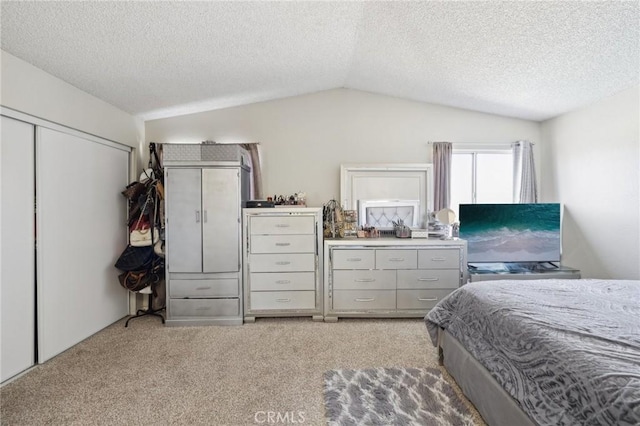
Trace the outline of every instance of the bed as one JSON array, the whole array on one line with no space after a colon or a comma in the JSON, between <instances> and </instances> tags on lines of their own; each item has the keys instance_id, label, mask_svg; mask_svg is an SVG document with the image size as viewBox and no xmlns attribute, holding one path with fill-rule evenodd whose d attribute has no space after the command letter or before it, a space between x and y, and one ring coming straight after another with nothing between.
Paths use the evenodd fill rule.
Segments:
<instances>
[{"instance_id":1,"label":"bed","mask_svg":"<svg viewBox=\"0 0 640 426\"><path fill-rule=\"evenodd\" d=\"M489 425L640 425L640 281L622 280L572 280L548 279L524 281L512 280L478 282L464 285L440 301L424 318L432 343L439 348L441 361Z\"/></svg>"}]
</instances>

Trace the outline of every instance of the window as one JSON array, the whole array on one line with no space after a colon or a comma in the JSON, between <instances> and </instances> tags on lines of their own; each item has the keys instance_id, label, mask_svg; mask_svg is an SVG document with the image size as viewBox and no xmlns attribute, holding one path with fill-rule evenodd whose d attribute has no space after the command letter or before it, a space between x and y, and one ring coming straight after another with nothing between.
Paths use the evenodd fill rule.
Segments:
<instances>
[{"instance_id":1,"label":"window","mask_svg":"<svg viewBox=\"0 0 640 426\"><path fill-rule=\"evenodd\" d=\"M454 147L452 158L451 185L451 208L458 214L460 204L493 203L512 203L513 177L513 159L511 146L487 149L458 149Z\"/></svg>"}]
</instances>

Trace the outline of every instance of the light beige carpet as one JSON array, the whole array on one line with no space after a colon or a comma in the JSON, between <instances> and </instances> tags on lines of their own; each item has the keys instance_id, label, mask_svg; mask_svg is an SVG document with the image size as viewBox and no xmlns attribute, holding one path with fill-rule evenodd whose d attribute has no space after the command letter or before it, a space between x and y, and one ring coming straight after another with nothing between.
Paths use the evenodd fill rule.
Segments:
<instances>
[{"instance_id":1,"label":"light beige carpet","mask_svg":"<svg viewBox=\"0 0 640 426\"><path fill-rule=\"evenodd\" d=\"M422 319L396 320L341 319L338 323L313 322L310 318L288 318L258 319L256 323L229 327L164 327L157 318L147 317L131 321L128 328L120 321L2 387L0 420L3 425L75 424L80 425L161 425L169 424L238 425L272 424L269 419L295 418L298 424L325 425L323 397L323 375L326 370L384 367L438 367L435 349L428 339ZM485 424L470 405L476 424Z\"/></svg>"}]
</instances>

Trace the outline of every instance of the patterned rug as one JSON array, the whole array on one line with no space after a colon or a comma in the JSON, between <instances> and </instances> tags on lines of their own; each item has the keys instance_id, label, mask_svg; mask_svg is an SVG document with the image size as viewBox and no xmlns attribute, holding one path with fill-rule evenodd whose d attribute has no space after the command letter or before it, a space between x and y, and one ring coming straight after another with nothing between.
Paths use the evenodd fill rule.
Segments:
<instances>
[{"instance_id":1,"label":"patterned rug","mask_svg":"<svg viewBox=\"0 0 640 426\"><path fill-rule=\"evenodd\" d=\"M442 376L439 370L432 368L373 368L358 370L332 370L324 373L324 396L327 424L331 426L363 425L424 426L456 425L469 426L474 424L471 413Z\"/></svg>"}]
</instances>

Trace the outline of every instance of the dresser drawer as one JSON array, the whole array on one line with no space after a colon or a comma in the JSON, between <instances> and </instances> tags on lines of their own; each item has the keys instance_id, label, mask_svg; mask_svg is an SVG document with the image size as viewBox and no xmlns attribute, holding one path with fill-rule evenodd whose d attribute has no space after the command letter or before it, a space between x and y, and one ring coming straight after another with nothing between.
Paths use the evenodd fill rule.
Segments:
<instances>
[{"instance_id":1,"label":"dresser drawer","mask_svg":"<svg viewBox=\"0 0 640 426\"><path fill-rule=\"evenodd\" d=\"M315 291L290 291L258 292L252 291L250 294L250 310L290 310L315 309Z\"/></svg>"},{"instance_id":2,"label":"dresser drawer","mask_svg":"<svg viewBox=\"0 0 640 426\"><path fill-rule=\"evenodd\" d=\"M375 264L377 269L415 269L417 266L417 250L406 250L384 249L379 249L375 251Z\"/></svg>"},{"instance_id":3,"label":"dresser drawer","mask_svg":"<svg viewBox=\"0 0 640 426\"><path fill-rule=\"evenodd\" d=\"M311 234L305 235L252 235L250 238L250 253L315 253L315 235Z\"/></svg>"},{"instance_id":4,"label":"dresser drawer","mask_svg":"<svg viewBox=\"0 0 640 426\"><path fill-rule=\"evenodd\" d=\"M410 309L429 310L435 306L439 301L451 292L451 290L445 289L437 290L397 290L397 307L399 310L404 309Z\"/></svg>"},{"instance_id":5,"label":"dresser drawer","mask_svg":"<svg viewBox=\"0 0 640 426\"><path fill-rule=\"evenodd\" d=\"M251 272L282 272L315 271L315 254L311 253L306 254L252 254L249 258L249 266Z\"/></svg>"},{"instance_id":6,"label":"dresser drawer","mask_svg":"<svg viewBox=\"0 0 640 426\"><path fill-rule=\"evenodd\" d=\"M240 313L240 303L238 299L169 299L169 310L171 318L186 317L206 317L229 316L238 316Z\"/></svg>"},{"instance_id":7,"label":"dresser drawer","mask_svg":"<svg viewBox=\"0 0 640 426\"><path fill-rule=\"evenodd\" d=\"M418 269L460 269L460 251L456 249L431 249L429 250L418 250Z\"/></svg>"},{"instance_id":8,"label":"dresser drawer","mask_svg":"<svg viewBox=\"0 0 640 426\"><path fill-rule=\"evenodd\" d=\"M456 269L427 269L423 270L401 270L397 271L397 289L454 289L459 287L460 283L460 271Z\"/></svg>"},{"instance_id":9,"label":"dresser drawer","mask_svg":"<svg viewBox=\"0 0 640 426\"><path fill-rule=\"evenodd\" d=\"M333 270L333 290L348 290L371 289L396 289L396 271L392 270Z\"/></svg>"},{"instance_id":10,"label":"dresser drawer","mask_svg":"<svg viewBox=\"0 0 640 426\"><path fill-rule=\"evenodd\" d=\"M396 290L337 290L333 292L333 310L355 310L359 311L380 310L395 310L396 306Z\"/></svg>"},{"instance_id":11,"label":"dresser drawer","mask_svg":"<svg viewBox=\"0 0 640 426\"><path fill-rule=\"evenodd\" d=\"M269 216L251 217L250 222L250 232L252 235L261 234L315 234L315 220L313 216L294 216L284 215L282 216Z\"/></svg>"},{"instance_id":12,"label":"dresser drawer","mask_svg":"<svg viewBox=\"0 0 640 426\"><path fill-rule=\"evenodd\" d=\"M332 263L333 269L375 269L375 250L332 250Z\"/></svg>"},{"instance_id":13,"label":"dresser drawer","mask_svg":"<svg viewBox=\"0 0 640 426\"><path fill-rule=\"evenodd\" d=\"M222 297L239 297L240 292L238 279L233 278L231 279L198 279L194 280L172 279L169 282L169 297L174 298L199 298Z\"/></svg>"},{"instance_id":14,"label":"dresser drawer","mask_svg":"<svg viewBox=\"0 0 640 426\"><path fill-rule=\"evenodd\" d=\"M279 273L250 273L250 287L252 291L271 291L275 290L279 291L294 290L315 290L315 272L295 272Z\"/></svg>"}]
</instances>

